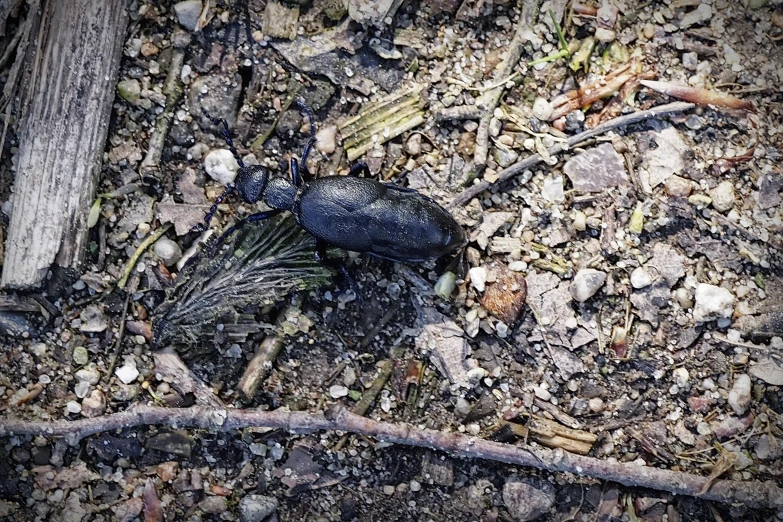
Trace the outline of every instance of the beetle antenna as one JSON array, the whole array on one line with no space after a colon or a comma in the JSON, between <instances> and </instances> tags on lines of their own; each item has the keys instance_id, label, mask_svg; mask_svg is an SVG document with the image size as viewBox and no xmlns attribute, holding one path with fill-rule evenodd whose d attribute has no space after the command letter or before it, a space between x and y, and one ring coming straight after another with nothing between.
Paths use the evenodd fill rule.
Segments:
<instances>
[{"instance_id":1,"label":"beetle antenna","mask_svg":"<svg viewBox=\"0 0 783 522\"><path fill-rule=\"evenodd\" d=\"M304 147L301 157L301 163L304 169L306 170L307 159L316 141L315 134L316 131L315 126L313 111L309 108L301 97L297 96L295 99L296 103L308 118L310 129L310 138Z\"/></svg>"},{"instance_id":2,"label":"beetle antenna","mask_svg":"<svg viewBox=\"0 0 783 522\"><path fill-rule=\"evenodd\" d=\"M221 133L225 140L226 144L236 160L240 168L246 168L236 149L231 138L228 124L226 120L222 118L217 118L212 116L204 109L201 110L214 125L222 125Z\"/></svg>"},{"instance_id":3,"label":"beetle antenna","mask_svg":"<svg viewBox=\"0 0 783 522\"><path fill-rule=\"evenodd\" d=\"M301 97L297 96L295 99L296 103L305 114L307 117L309 122L311 139L315 140L315 133L316 133L314 117L313 113L309 106L307 106L305 102Z\"/></svg>"},{"instance_id":4,"label":"beetle antenna","mask_svg":"<svg viewBox=\"0 0 783 522\"><path fill-rule=\"evenodd\" d=\"M200 233L205 231L207 229L212 218L217 211L218 207L230 194L236 190L235 184L229 184L221 195L217 197L215 201L205 216L204 221L193 226L191 231Z\"/></svg>"}]
</instances>

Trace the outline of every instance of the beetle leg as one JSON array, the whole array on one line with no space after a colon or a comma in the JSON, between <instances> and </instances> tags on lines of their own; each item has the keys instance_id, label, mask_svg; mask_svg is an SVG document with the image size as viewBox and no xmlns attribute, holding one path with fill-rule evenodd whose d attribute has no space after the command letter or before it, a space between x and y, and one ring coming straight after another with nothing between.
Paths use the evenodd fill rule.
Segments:
<instances>
[{"instance_id":1,"label":"beetle leg","mask_svg":"<svg viewBox=\"0 0 783 522\"><path fill-rule=\"evenodd\" d=\"M316 238L316 246L314 256L315 260L322 264L335 270L339 270L343 277L350 287L359 302L361 300L358 286L347 270L344 263L338 260L328 258L326 253L327 243L321 240Z\"/></svg>"},{"instance_id":2,"label":"beetle leg","mask_svg":"<svg viewBox=\"0 0 783 522\"><path fill-rule=\"evenodd\" d=\"M356 162L351 168L348 174L350 176L354 176L358 177L362 173L367 177L372 177L372 174L369 168L365 162Z\"/></svg>"},{"instance_id":3,"label":"beetle leg","mask_svg":"<svg viewBox=\"0 0 783 522\"><path fill-rule=\"evenodd\" d=\"M290 163L290 167L292 179L294 186L299 187L301 182L301 179L299 171L299 164L295 158L291 158Z\"/></svg>"},{"instance_id":4,"label":"beetle leg","mask_svg":"<svg viewBox=\"0 0 783 522\"><path fill-rule=\"evenodd\" d=\"M208 227L209 223L216 212L219 206L225 199L229 194L235 190L235 186L233 184L229 184L226 189L221 195L217 197L214 203L210 208L205 217L203 222L193 226L191 231L200 233L205 231Z\"/></svg>"},{"instance_id":5,"label":"beetle leg","mask_svg":"<svg viewBox=\"0 0 783 522\"><path fill-rule=\"evenodd\" d=\"M260 221L280 214L283 210L273 209L272 210L256 213L244 218L228 228L217 240L213 246L209 250L210 254L215 252L220 247L227 237L237 230L241 228L246 224L250 222Z\"/></svg>"}]
</instances>

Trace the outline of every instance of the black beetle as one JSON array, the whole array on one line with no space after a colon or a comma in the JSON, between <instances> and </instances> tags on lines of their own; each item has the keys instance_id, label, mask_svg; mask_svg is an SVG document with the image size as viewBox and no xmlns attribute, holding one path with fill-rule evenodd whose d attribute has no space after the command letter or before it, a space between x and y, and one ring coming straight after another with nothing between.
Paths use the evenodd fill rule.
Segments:
<instances>
[{"instance_id":1,"label":"black beetle","mask_svg":"<svg viewBox=\"0 0 783 522\"><path fill-rule=\"evenodd\" d=\"M270 177L266 168L260 165L244 166L231 140L227 122L207 115L216 124L222 124L224 140L240 166L234 185L229 185L224 193L220 195L205 217L204 223L194 227L200 231L204 230L220 204L230 192L235 191L247 202L252 204L261 199L273 210L253 214L229 228L218 241L216 246L238 227L248 222L262 220L286 210L291 211L297 223L317 239L317 255L322 259L326 244L402 263L417 263L437 258L463 247L467 242L465 232L447 211L431 199L414 190L364 177L358 177L359 173L370 174L367 164L358 163L353 166L348 176L330 176L306 182L302 181L297 160L292 158L290 162L292 181L282 177ZM309 120L311 137L303 150L301 163L305 172L308 154L315 142L315 127L312 112L302 101L296 101Z\"/></svg>"}]
</instances>

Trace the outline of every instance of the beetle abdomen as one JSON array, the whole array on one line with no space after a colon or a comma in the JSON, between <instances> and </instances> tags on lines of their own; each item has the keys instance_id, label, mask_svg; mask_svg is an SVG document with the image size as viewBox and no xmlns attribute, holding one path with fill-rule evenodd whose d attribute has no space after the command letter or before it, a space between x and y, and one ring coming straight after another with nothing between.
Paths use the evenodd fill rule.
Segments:
<instances>
[{"instance_id":1,"label":"beetle abdomen","mask_svg":"<svg viewBox=\"0 0 783 522\"><path fill-rule=\"evenodd\" d=\"M433 201L414 191L364 178L344 177L328 177L315 180L305 186L296 201L293 212L302 227L324 242L347 250L373 254L377 256L403 262L418 262L436 258L460 248L466 243L465 233L448 212Z\"/></svg>"}]
</instances>

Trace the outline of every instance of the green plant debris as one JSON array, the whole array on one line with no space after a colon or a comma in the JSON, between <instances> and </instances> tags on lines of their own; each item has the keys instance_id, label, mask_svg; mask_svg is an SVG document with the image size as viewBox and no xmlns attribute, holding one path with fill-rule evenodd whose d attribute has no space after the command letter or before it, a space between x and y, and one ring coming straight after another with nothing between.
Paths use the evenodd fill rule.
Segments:
<instances>
[{"instance_id":1,"label":"green plant debris","mask_svg":"<svg viewBox=\"0 0 783 522\"><path fill-rule=\"evenodd\" d=\"M157 347L172 345L192 356L211 351L215 334L219 331L233 342L242 342L247 336L260 330L265 326L257 321L249 309L278 302L291 292L311 289L328 283L333 275L329 269L314 259L315 239L296 224L292 216L288 215L259 222L248 223L229 238L224 247L213 253L205 252L191 259L179 273L176 285L168 291L166 299L153 313L154 342Z\"/></svg>"}]
</instances>

